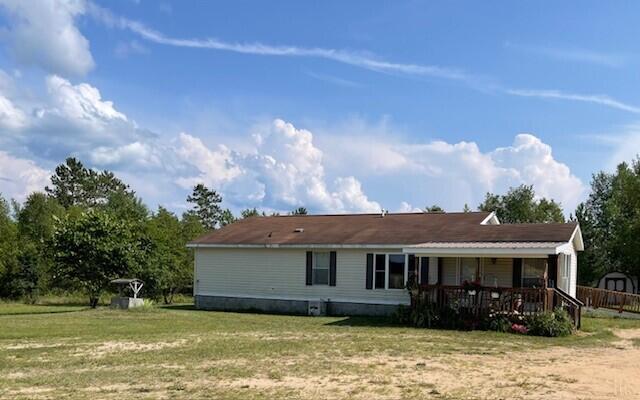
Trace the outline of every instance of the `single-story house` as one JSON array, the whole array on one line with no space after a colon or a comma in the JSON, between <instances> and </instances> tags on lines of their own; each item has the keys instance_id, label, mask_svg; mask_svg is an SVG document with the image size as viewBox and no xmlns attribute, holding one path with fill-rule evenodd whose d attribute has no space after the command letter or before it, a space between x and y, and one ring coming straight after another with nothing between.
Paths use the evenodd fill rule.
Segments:
<instances>
[{"instance_id":1,"label":"single-story house","mask_svg":"<svg viewBox=\"0 0 640 400\"><path fill-rule=\"evenodd\" d=\"M392 313L400 304L410 304L410 296L405 287L410 276L426 287L460 287L467 282L504 291L527 290L554 291L571 300L576 296L577 252L584 249L579 226L576 222L540 224L501 224L494 213L482 212L459 213L399 213L250 217L216 230L188 244L195 252L194 294L196 307L200 309L229 310L252 310L302 314L324 312L333 315L379 315Z\"/></svg>"}]
</instances>

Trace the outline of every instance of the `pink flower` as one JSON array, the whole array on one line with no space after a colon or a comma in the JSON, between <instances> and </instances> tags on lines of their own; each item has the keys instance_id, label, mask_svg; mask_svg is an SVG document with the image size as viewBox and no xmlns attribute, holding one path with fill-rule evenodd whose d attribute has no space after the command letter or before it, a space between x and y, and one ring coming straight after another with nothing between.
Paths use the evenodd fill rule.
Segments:
<instances>
[{"instance_id":1,"label":"pink flower","mask_svg":"<svg viewBox=\"0 0 640 400\"><path fill-rule=\"evenodd\" d=\"M514 323L511 328L513 332L522 334L526 334L528 333L528 329L526 326L519 324Z\"/></svg>"}]
</instances>

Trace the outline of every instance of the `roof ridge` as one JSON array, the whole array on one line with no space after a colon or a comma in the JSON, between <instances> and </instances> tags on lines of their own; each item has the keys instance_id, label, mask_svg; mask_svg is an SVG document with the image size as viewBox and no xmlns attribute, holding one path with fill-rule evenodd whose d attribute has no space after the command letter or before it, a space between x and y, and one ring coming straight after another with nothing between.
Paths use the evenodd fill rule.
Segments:
<instances>
[{"instance_id":1,"label":"roof ridge","mask_svg":"<svg viewBox=\"0 0 640 400\"><path fill-rule=\"evenodd\" d=\"M294 214L272 215L257 215L252 217L264 218L279 217L325 217L348 216L380 216L381 212L376 213L346 213L324 214ZM422 211L420 212L393 212L385 213L385 216L394 215L440 215L463 214L490 214L490 212L484 211L471 211L467 212L463 211L441 212L430 212Z\"/></svg>"}]
</instances>

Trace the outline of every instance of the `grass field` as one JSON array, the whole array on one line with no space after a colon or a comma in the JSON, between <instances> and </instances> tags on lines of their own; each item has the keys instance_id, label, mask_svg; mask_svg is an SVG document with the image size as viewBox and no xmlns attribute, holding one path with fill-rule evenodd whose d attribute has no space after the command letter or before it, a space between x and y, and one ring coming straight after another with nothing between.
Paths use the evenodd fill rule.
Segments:
<instances>
[{"instance_id":1,"label":"grass field","mask_svg":"<svg viewBox=\"0 0 640 400\"><path fill-rule=\"evenodd\" d=\"M584 330L570 338L550 339L484 332L461 332L394 327L385 319L357 318L320 318L195 311L189 304L141 311L90 310L81 305L58 304L34 305L0 303L0 398L71 398L75 399L166 398L266 399L427 398L439 399L510 398L621 398L638 395L640 348L640 321L602 318L584 318Z\"/></svg>"}]
</instances>

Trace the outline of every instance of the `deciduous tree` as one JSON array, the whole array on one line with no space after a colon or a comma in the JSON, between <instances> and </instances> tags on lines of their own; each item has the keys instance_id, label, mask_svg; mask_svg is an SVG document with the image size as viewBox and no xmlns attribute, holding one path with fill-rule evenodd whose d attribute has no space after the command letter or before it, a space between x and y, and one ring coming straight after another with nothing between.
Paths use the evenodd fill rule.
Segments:
<instances>
[{"instance_id":1,"label":"deciduous tree","mask_svg":"<svg viewBox=\"0 0 640 400\"><path fill-rule=\"evenodd\" d=\"M490 193L486 193L485 200L478 206L479 210L488 212L495 211L499 220L504 223L539 223L564 222L564 217L562 211L561 205L553 200L549 200L544 198L537 200L532 186L522 185L514 188L510 188L506 195L498 195Z\"/></svg>"},{"instance_id":2,"label":"deciduous tree","mask_svg":"<svg viewBox=\"0 0 640 400\"><path fill-rule=\"evenodd\" d=\"M17 270L18 262L19 248L17 238L17 228L16 224L12 219L10 215L10 210L8 202L0 195L0 296L5 297L12 297L17 296L16 289L12 284Z\"/></svg>"},{"instance_id":3,"label":"deciduous tree","mask_svg":"<svg viewBox=\"0 0 640 400\"><path fill-rule=\"evenodd\" d=\"M55 229L51 243L57 278L74 282L84 289L88 295L91 308L97 306L100 296L109 285L110 280L128 276L131 271L137 271L148 250L148 243L141 239L126 221L117 218L102 210L89 210L77 216L66 216L56 224Z\"/></svg>"}]
</instances>

